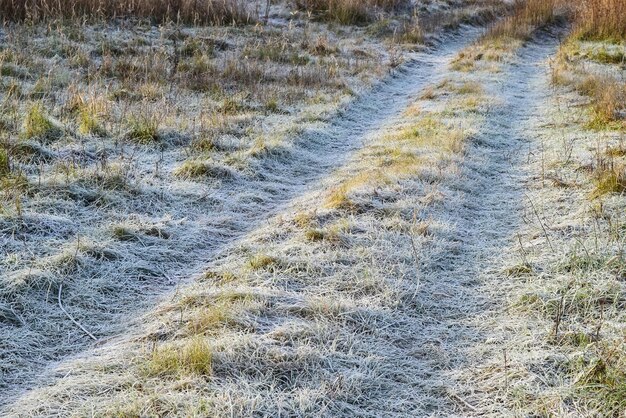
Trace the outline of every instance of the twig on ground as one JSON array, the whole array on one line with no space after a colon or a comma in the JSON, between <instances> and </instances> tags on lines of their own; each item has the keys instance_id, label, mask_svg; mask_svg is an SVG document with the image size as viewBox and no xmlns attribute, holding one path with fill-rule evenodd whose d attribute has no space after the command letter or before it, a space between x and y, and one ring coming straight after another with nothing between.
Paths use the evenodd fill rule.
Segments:
<instances>
[{"instance_id":1,"label":"twig on ground","mask_svg":"<svg viewBox=\"0 0 626 418\"><path fill-rule=\"evenodd\" d=\"M452 399L473 412L477 412L477 408L470 404L466 401L454 393L450 392L448 394Z\"/></svg>"},{"instance_id":2,"label":"twig on ground","mask_svg":"<svg viewBox=\"0 0 626 418\"><path fill-rule=\"evenodd\" d=\"M527 196L533 210L533 211L537 218L543 231L547 241L550 247L551 251L554 251L554 248L544 224L531 198Z\"/></svg>"},{"instance_id":3,"label":"twig on ground","mask_svg":"<svg viewBox=\"0 0 626 418\"><path fill-rule=\"evenodd\" d=\"M58 303L60 308L65 315L78 327L92 339L97 342L97 338L85 328L67 312L63 306L62 299L62 291L63 285L61 284L59 285L58 298Z\"/></svg>"}]
</instances>

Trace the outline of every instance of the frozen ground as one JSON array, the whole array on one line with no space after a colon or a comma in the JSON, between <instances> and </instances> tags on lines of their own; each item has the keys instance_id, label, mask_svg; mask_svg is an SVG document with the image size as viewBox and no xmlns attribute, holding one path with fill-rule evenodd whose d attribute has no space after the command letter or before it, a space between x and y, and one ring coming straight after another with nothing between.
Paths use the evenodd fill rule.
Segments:
<instances>
[{"instance_id":1,"label":"frozen ground","mask_svg":"<svg viewBox=\"0 0 626 418\"><path fill-rule=\"evenodd\" d=\"M130 219L126 228L136 233L121 258L111 257L92 265L86 259L94 256L77 243L66 250L81 259L76 268L90 286L39 289L43 298L14 314L13 326L3 328L4 385L9 395L0 400L3 416L525 416L533 414L577 416L595 409L590 397L582 405L573 394L596 367L590 356L599 340L611 342L623 334L623 287L622 252L624 244L623 195L611 195L600 202L587 199L595 190L590 168L601 154L623 147L621 134L583 131L579 95L551 86L551 68L563 30L542 30L507 58L485 68L459 72L451 65L459 52L480 34L478 30L465 28L429 51L421 52L326 123L319 123L273 148L248 172L235 172L207 188L181 181L153 191L170 194L167 219L148 219L166 233L147 233L142 219ZM126 272L143 267L152 286L137 285ZM178 158L165 152L158 163L165 172L175 169ZM61 304L98 340L94 343L61 309ZM136 156L138 170L150 171L156 161Z\"/></svg>"}]
</instances>

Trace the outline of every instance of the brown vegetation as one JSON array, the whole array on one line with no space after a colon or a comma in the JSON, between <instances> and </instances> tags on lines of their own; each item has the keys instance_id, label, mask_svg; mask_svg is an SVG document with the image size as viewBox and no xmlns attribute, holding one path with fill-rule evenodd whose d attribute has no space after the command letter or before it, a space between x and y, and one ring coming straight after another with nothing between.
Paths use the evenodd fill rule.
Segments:
<instances>
[{"instance_id":1,"label":"brown vegetation","mask_svg":"<svg viewBox=\"0 0 626 418\"><path fill-rule=\"evenodd\" d=\"M237 23L248 23L254 20L253 12L244 0L210 0L204 1L182 0L39 0L0 0L0 13L5 20L18 21L38 21L61 18L67 19L88 17L89 18L117 18L130 17L149 18L158 22L177 21L192 23L226 24Z\"/></svg>"},{"instance_id":2,"label":"brown vegetation","mask_svg":"<svg viewBox=\"0 0 626 418\"><path fill-rule=\"evenodd\" d=\"M488 39L496 39L506 37L517 39L526 40L530 38L534 32L538 29L554 23L563 18L562 0L527 0L525 1L518 1L513 4L511 14L507 17L495 23L485 36Z\"/></svg>"},{"instance_id":3,"label":"brown vegetation","mask_svg":"<svg viewBox=\"0 0 626 418\"><path fill-rule=\"evenodd\" d=\"M297 0L296 4L299 9L314 13L322 19L334 21L345 24L360 24L365 23L371 20L375 17L376 11L393 11L405 6L409 3L405 0Z\"/></svg>"},{"instance_id":4,"label":"brown vegetation","mask_svg":"<svg viewBox=\"0 0 626 418\"><path fill-rule=\"evenodd\" d=\"M587 39L602 40L606 39L618 42L626 40L626 3L622 0L585 0L577 12L576 17L576 34L579 39Z\"/></svg>"},{"instance_id":5,"label":"brown vegetation","mask_svg":"<svg viewBox=\"0 0 626 418\"><path fill-rule=\"evenodd\" d=\"M563 85L571 85L581 94L590 98L590 107L591 119L586 127L593 129L621 129L625 126L624 115L626 99L626 84L613 75L591 71L584 63L588 60L595 61L606 65L621 64L624 60L623 52L618 49L612 53L607 50L606 44L611 43L619 44L626 41L626 3L620 0L585 0L574 10L574 30L559 52L557 63L553 68L553 83ZM602 47L597 48L591 45L584 45L584 41L591 41L604 42Z\"/></svg>"}]
</instances>

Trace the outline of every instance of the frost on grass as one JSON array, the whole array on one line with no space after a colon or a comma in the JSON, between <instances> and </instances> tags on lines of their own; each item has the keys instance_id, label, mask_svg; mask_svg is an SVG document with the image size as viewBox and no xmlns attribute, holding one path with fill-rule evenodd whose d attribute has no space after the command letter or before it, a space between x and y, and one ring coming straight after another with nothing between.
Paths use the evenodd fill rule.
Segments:
<instances>
[{"instance_id":1,"label":"frost on grass","mask_svg":"<svg viewBox=\"0 0 626 418\"><path fill-rule=\"evenodd\" d=\"M412 55L417 46L407 38L395 39L392 30L370 38L365 27L326 25L283 4L272 4L268 24L209 26L167 23L156 26L139 18L128 31L123 20L110 23L106 15L76 23L56 9L48 11L63 19L46 20L42 14L10 17L18 22L7 26L3 33L11 40L0 52L2 108L0 112L0 175L2 199L0 206L0 305L5 313L0 319L0 356L4 366L0 390L8 394L0 403L7 402L24 387L30 387L48 365L88 347L90 334L103 339L122 334L141 324L138 313L154 305L156 299L198 271L211 259L335 167L371 133L389 120L425 82L418 59L384 83L376 84L399 60L400 50ZM205 276L207 283L237 284L252 272L267 274L283 270L297 273L322 271L317 264L270 254L264 247L241 256L247 261L264 254L278 259L276 263L257 262L257 269L247 264L245 271ZM255 298L226 304L185 328L209 335L226 326L236 326L240 334L264 325L241 317L241 305L249 304L262 312L266 305ZM194 373L196 361L185 350L190 340L162 348L163 363L175 365L187 379L204 379L213 375L220 350L209 344L212 372ZM301 239L338 248L348 246L352 226L337 220L312 226L320 233L301 233ZM422 161L413 153L395 146L374 162L378 172L391 163L394 173L384 184L409 177L410 165ZM383 10L389 24L415 25L418 20L398 18L393 8ZM343 303L324 303L311 311L338 311ZM368 275L369 286L376 287L375 279ZM417 11L428 15L433 7ZM347 190L348 199L354 199L353 190Z\"/></svg>"},{"instance_id":2,"label":"frost on grass","mask_svg":"<svg viewBox=\"0 0 626 418\"><path fill-rule=\"evenodd\" d=\"M520 58L509 58L497 66L502 73L512 72L528 83L523 95L516 95L514 85L504 96L505 100L520 101L516 106L522 114L516 118L525 122L515 128L516 135L528 139L528 151L520 157L526 178L522 224L513 231L510 243L487 277L498 276L502 287L499 291L484 287L502 308L472 322L487 333L484 341L468 351L482 364L475 369L460 370L456 375L466 386L461 398L483 414L561 416L618 416L624 409L623 365L626 354L623 343L624 261L624 192L623 128L619 109L624 85L611 75L617 68L599 67L589 62L576 30L560 48L551 32L538 32L531 44L519 50ZM588 108L589 112L574 111L578 107ZM534 70L525 66L537 64L540 69ZM514 67L505 66L512 60L516 61ZM477 388L487 395L476 395ZM592 1L585 5L600 4Z\"/></svg>"},{"instance_id":3,"label":"frost on grass","mask_svg":"<svg viewBox=\"0 0 626 418\"><path fill-rule=\"evenodd\" d=\"M82 359L65 363L57 372L70 368L74 373L19 400L25 415L61 410L80 415L94 408L101 415L163 414L177 416L234 414L239 415L288 413L332 416L342 414L377 416L383 414L402 416L413 413L418 405L436 408L449 403L438 396L436 378L423 375L424 368L443 367L445 358L426 356L423 347L434 347L427 334L415 333L428 321L422 313L431 292L422 293L420 273L425 265L438 264L440 235L454 234L455 227L442 213L442 188L453 197L453 207L463 206L463 199L446 185L458 173L471 139L484 117L484 111L450 111L447 100L468 94L451 92L449 98L425 104L431 111L402 113L402 107L371 131L364 146L333 174L293 201L271 219L229 245L194 282L182 287L143 318L135 333ZM159 234L146 235L147 227L138 221L121 224L109 232L123 246L138 242L151 249ZM337 188L344 192L347 206L330 204ZM443 292L446 285L435 281L432 291ZM82 395L69 399L62 394L77 391ZM281 163L280 157L272 158L272 168ZM106 387L126 389L101 392Z\"/></svg>"},{"instance_id":4,"label":"frost on grass","mask_svg":"<svg viewBox=\"0 0 626 418\"><path fill-rule=\"evenodd\" d=\"M22 136L26 139L39 139L43 141L52 141L60 138L63 133L62 129L52 121L45 111L42 104L33 104L27 111L23 124Z\"/></svg>"}]
</instances>

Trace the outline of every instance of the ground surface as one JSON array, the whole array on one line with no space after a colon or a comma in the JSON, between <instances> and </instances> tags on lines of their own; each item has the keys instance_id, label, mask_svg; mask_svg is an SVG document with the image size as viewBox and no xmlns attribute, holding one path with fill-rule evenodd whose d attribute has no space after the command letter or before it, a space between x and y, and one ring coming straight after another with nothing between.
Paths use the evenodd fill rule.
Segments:
<instances>
[{"instance_id":1,"label":"ground surface","mask_svg":"<svg viewBox=\"0 0 626 418\"><path fill-rule=\"evenodd\" d=\"M3 329L3 344L11 345L11 337L37 340L36 356L19 354L33 347L19 344L3 351L15 357L2 370L1 416L489 416L522 416L534 413L577 415L594 408L572 402L573 374L559 371L571 367L572 351L559 340L558 344L541 338L554 330L552 311L541 311L558 297L561 270L549 270L572 254L572 239L587 248L591 225L601 231L605 227L592 219L588 181L576 174L591 156L587 141L606 141L609 147L621 143L620 134L583 133L574 107L580 96L551 86L551 66L566 28L541 31L494 68L466 72L454 69L456 55L481 35L481 29L463 27L424 52L416 53L370 90L366 90L328 121L307 127L253 165L254 177L234 171L210 189L186 182L153 193L168 193L169 210L147 216L169 235L146 233L145 219L130 219L126 227L135 231L124 258L110 257L106 274L121 278L127 269L147 268L145 275L170 282L167 293L156 279L147 288L128 283L104 292L95 274L91 301L63 293L63 285L38 290L53 308L41 326L58 327L53 331L27 325L38 315L35 309ZM616 275L614 282L588 286L619 306L623 284ZM607 311L602 318L606 334L620 333L619 312ZM623 234L604 242L598 233L594 245L608 253L623 245ZM82 259L78 268L88 271L90 252L80 247L80 239L66 250ZM561 303L564 336L581 332L566 321L577 314ZM80 325L98 337L95 344L59 309L63 306L78 317ZM164 172L175 170L178 156L165 152L159 163ZM621 197L611 197L606 204L620 222ZM579 182L577 192L563 193L563 183ZM156 162L138 158L138 167L149 167ZM49 222L63 224L61 217L50 214Z\"/></svg>"}]
</instances>

